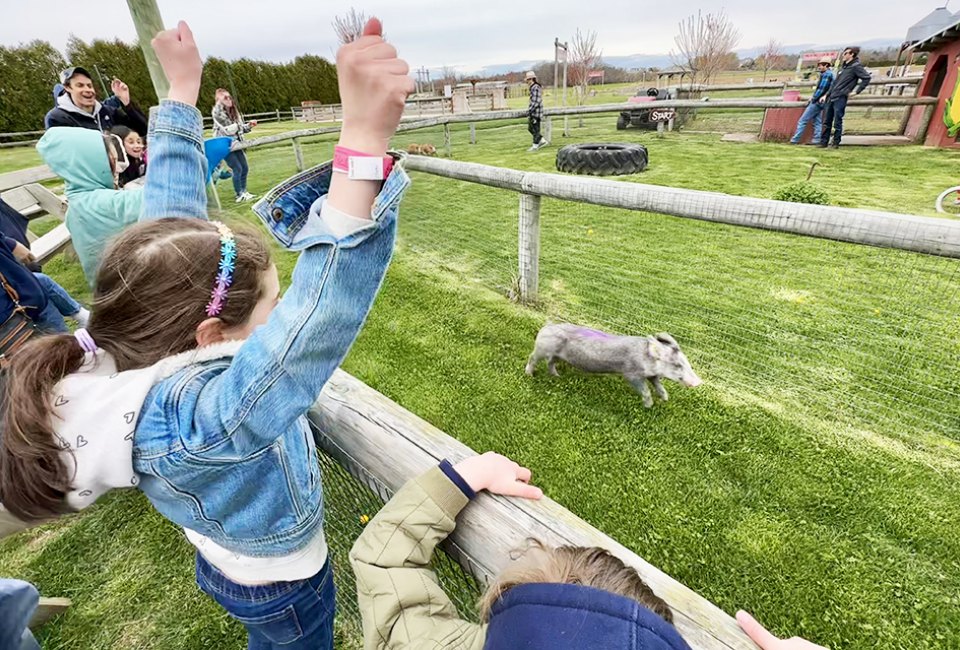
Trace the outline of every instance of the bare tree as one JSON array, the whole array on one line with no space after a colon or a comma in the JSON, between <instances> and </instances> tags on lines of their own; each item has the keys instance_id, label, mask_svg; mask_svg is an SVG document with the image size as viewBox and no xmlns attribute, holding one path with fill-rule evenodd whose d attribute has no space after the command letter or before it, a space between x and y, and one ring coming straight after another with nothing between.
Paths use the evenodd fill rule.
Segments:
<instances>
[{"instance_id":1,"label":"bare tree","mask_svg":"<svg viewBox=\"0 0 960 650\"><path fill-rule=\"evenodd\" d=\"M718 71L729 63L732 51L740 41L741 35L724 11L705 14L701 11L680 22L678 35L674 38L676 49L669 54L676 65L690 76L691 85L698 83L708 84Z\"/></svg>"},{"instance_id":2,"label":"bare tree","mask_svg":"<svg viewBox=\"0 0 960 650\"><path fill-rule=\"evenodd\" d=\"M781 69L784 67L785 59L782 43L772 37L765 46L760 56L758 62L763 72L763 81L766 81L769 70Z\"/></svg>"},{"instance_id":3,"label":"bare tree","mask_svg":"<svg viewBox=\"0 0 960 650\"><path fill-rule=\"evenodd\" d=\"M351 7L349 11L342 15L336 16L332 23L333 28L342 46L358 39L362 34L368 19L365 13L361 11L358 12L355 8Z\"/></svg>"},{"instance_id":4,"label":"bare tree","mask_svg":"<svg viewBox=\"0 0 960 650\"><path fill-rule=\"evenodd\" d=\"M441 80L440 78L441 84L454 86L458 83L460 76L455 67L447 65L440 68Z\"/></svg>"},{"instance_id":5,"label":"bare tree","mask_svg":"<svg viewBox=\"0 0 960 650\"><path fill-rule=\"evenodd\" d=\"M602 65L602 53L597 44L597 33L592 30L583 32L578 28L571 42L570 49L570 60L568 70L568 78L571 85L577 88L577 105L582 105L586 102L590 73ZM580 116L579 124L583 126L583 117Z\"/></svg>"}]
</instances>

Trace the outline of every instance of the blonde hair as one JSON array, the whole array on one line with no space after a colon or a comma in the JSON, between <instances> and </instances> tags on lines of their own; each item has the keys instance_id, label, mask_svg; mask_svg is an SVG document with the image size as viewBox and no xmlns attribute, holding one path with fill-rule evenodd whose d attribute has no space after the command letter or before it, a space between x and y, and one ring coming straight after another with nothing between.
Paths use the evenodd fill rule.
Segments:
<instances>
[{"instance_id":1,"label":"blonde hair","mask_svg":"<svg viewBox=\"0 0 960 650\"><path fill-rule=\"evenodd\" d=\"M534 539L527 539L527 546L488 588L481 598L479 606L482 621L488 622L495 603L511 589L522 584L537 583L572 584L592 587L633 599L669 623L673 623L672 613L667 603L657 596L635 570L603 548L565 546L551 548Z\"/></svg>"}]
</instances>

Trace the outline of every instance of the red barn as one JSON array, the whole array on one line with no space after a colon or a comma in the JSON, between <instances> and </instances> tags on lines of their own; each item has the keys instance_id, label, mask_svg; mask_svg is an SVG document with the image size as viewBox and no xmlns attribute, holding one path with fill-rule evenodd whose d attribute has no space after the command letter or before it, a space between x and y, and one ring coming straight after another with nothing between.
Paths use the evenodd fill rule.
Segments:
<instances>
[{"instance_id":1,"label":"red barn","mask_svg":"<svg viewBox=\"0 0 960 650\"><path fill-rule=\"evenodd\" d=\"M960 14L950 16L948 21L937 20L942 24L936 26L924 25L924 33L914 42L907 47L911 53L925 52L929 55L923 78L917 90L917 96L936 97L940 99L934 110L924 144L931 146L960 148L960 143L957 138L949 136L943 118L948 100L953 94L957 85L960 62ZM917 106L912 109L905 134L912 138L923 130L925 107ZM933 14L924 20L932 18ZM942 15L936 17L942 19Z\"/></svg>"}]
</instances>

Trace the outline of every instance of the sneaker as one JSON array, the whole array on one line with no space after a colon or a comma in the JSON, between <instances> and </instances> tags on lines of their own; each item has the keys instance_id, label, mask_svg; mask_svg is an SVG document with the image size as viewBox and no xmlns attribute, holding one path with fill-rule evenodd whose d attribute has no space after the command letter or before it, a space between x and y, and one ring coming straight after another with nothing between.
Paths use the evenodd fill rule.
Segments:
<instances>
[{"instance_id":1,"label":"sneaker","mask_svg":"<svg viewBox=\"0 0 960 650\"><path fill-rule=\"evenodd\" d=\"M248 199L245 198L245 194L236 195L235 202L239 204L240 203L246 202Z\"/></svg>"},{"instance_id":2,"label":"sneaker","mask_svg":"<svg viewBox=\"0 0 960 650\"><path fill-rule=\"evenodd\" d=\"M550 142L547 139L543 138L537 147L538 149L543 148L547 146L549 146Z\"/></svg>"},{"instance_id":3,"label":"sneaker","mask_svg":"<svg viewBox=\"0 0 960 650\"><path fill-rule=\"evenodd\" d=\"M840 144L836 142L833 143L829 146L834 149L838 149L840 148Z\"/></svg>"},{"instance_id":4,"label":"sneaker","mask_svg":"<svg viewBox=\"0 0 960 650\"><path fill-rule=\"evenodd\" d=\"M527 151L528 152L534 152L538 150L539 146L537 144L533 144Z\"/></svg>"},{"instance_id":5,"label":"sneaker","mask_svg":"<svg viewBox=\"0 0 960 650\"><path fill-rule=\"evenodd\" d=\"M237 198L239 202L246 202L254 200L256 196L244 190Z\"/></svg>"}]
</instances>

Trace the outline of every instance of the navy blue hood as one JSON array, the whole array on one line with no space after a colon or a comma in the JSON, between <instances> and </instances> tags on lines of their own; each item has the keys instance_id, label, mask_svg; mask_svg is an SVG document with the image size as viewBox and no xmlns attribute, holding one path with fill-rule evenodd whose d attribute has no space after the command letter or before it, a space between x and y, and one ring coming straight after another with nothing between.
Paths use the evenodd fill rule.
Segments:
<instances>
[{"instance_id":1,"label":"navy blue hood","mask_svg":"<svg viewBox=\"0 0 960 650\"><path fill-rule=\"evenodd\" d=\"M673 626L634 600L594 588L567 584L524 584L511 589L493 605L483 650L691 650Z\"/></svg>"}]
</instances>

